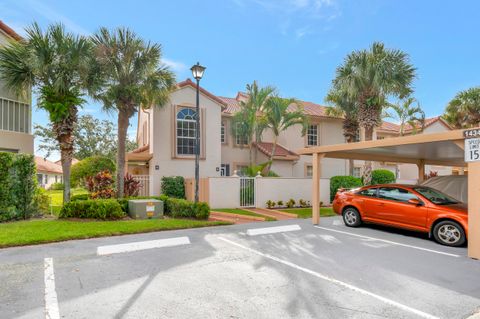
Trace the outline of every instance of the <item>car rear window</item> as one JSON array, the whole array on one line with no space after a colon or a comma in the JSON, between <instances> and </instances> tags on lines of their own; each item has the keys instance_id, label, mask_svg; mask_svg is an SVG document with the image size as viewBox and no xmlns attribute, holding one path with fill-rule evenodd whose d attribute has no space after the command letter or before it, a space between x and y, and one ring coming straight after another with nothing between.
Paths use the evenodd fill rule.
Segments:
<instances>
[{"instance_id":1,"label":"car rear window","mask_svg":"<svg viewBox=\"0 0 480 319\"><path fill-rule=\"evenodd\" d=\"M359 195L371 197L376 197L377 189L378 188L369 188L367 189L361 190L358 192L356 193Z\"/></svg>"}]
</instances>

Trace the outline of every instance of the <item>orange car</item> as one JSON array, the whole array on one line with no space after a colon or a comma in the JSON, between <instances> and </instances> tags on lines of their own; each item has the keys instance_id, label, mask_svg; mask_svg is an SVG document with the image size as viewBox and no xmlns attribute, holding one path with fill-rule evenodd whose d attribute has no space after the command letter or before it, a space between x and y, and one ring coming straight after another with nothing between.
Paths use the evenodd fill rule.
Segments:
<instances>
[{"instance_id":1,"label":"orange car","mask_svg":"<svg viewBox=\"0 0 480 319\"><path fill-rule=\"evenodd\" d=\"M440 244L451 246L461 246L466 242L468 233L468 221L467 206L439 191L429 187L414 185L387 184L370 186L344 191L338 191L333 202L333 209L337 214L342 215L346 226L353 227L358 227L362 222L380 224L429 233Z\"/></svg>"}]
</instances>

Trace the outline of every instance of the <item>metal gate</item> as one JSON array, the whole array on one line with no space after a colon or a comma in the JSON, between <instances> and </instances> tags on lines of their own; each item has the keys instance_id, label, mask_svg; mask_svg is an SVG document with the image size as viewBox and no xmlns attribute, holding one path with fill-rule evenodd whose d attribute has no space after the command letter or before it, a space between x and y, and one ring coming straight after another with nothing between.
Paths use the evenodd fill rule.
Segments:
<instances>
[{"instance_id":1,"label":"metal gate","mask_svg":"<svg viewBox=\"0 0 480 319\"><path fill-rule=\"evenodd\" d=\"M255 207L255 178L251 177L240 177L240 207Z\"/></svg>"}]
</instances>

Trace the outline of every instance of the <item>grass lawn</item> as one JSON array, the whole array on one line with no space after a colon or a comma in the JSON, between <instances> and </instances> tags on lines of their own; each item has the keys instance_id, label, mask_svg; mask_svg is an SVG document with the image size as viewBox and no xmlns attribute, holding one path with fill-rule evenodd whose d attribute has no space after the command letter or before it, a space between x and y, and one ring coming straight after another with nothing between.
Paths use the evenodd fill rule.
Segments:
<instances>
[{"instance_id":1,"label":"grass lawn","mask_svg":"<svg viewBox=\"0 0 480 319\"><path fill-rule=\"evenodd\" d=\"M46 193L51 199L51 205L56 206L61 206L63 203L63 190L47 190ZM75 188L71 190L71 195L87 194L89 192L88 191L82 188Z\"/></svg>"},{"instance_id":2,"label":"grass lawn","mask_svg":"<svg viewBox=\"0 0 480 319\"><path fill-rule=\"evenodd\" d=\"M260 217L265 218L265 221L276 221L276 219L271 217L259 214L244 210L240 209L234 209L222 208L220 209L211 209L214 211L222 212L227 213L231 213L235 214L252 216L256 217Z\"/></svg>"},{"instance_id":3,"label":"grass lawn","mask_svg":"<svg viewBox=\"0 0 480 319\"><path fill-rule=\"evenodd\" d=\"M224 225L229 225L230 223L224 222L176 219L131 220L119 221L75 221L63 220L44 219L37 220L13 222L0 224L0 247L20 246L77 239L81 239L129 234L141 233L165 230L170 230L211 226Z\"/></svg>"},{"instance_id":4,"label":"grass lawn","mask_svg":"<svg viewBox=\"0 0 480 319\"><path fill-rule=\"evenodd\" d=\"M309 208L301 208L283 209L280 210L290 213L296 214L300 218L311 218L312 216L312 209L311 207ZM321 207L320 212L320 216L323 217L334 216L336 215L331 207Z\"/></svg>"}]
</instances>

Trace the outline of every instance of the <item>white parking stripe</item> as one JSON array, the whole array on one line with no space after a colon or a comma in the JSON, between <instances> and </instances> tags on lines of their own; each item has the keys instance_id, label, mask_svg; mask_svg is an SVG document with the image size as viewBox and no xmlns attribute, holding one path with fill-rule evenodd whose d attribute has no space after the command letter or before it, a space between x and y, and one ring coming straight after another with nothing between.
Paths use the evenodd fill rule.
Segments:
<instances>
[{"instance_id":1,"label":"white parking stripe","mask_svg":"<svg viewBox=\"0 0 480 319\"><path fill-rule=\"evenodd\" d=\"M274 227L260 228L248 229L247 231L247 235L251 236L276 233L283 232L285 232L301 230L301 228L299 225L295 224L296 225L278 226Z\"/></svg>"},{"instance_id":2,"label":"white parking stripe","mask_svg":"<svg viewBox=\"0 0 480 319\"><path fill-rule=\"evenodd\" d=\"M45 301L45 319L58 319L60 318L58 302L55 286L53 259L51 258L44 258L44 271L45 293L44 297Z\"/></svg>"},{"instance_id":3,"label":"white parking stripe","mask_svg":"<svg viewBox=\"0 0 480 319\"><path fill-rule=\"evenodd\" d=\"M314 227L325 230L344 234L361 238L371 240L382 242L394 245L406 247L410 248L429 252L448 256L453 257L461 257L460 255L448 253L440 251L425 248L401 243L383 239L366 236L339 230L324 227L318 226L314 226Z\"/></svg>"},{"instance_id":4,"label":"white parking stripe","mask_svg":"<svg viewBox=\"0 0 480 319\"><path fill-rule=\"evenodd\" d=\"M97 255L107 255L119 253L123 253L136 251L157 248L177 246L190 244L189 237L177 237L165 239L137 242L115 245L101 246L97 248Z\"/></svg>"},{"instance_id":5,"label":"white parking stripe","mask_svg":"<svg viewBox=\"0 0 480 319\"><path fill-rule=\"evenodd\" d=\"M311 270L290 262L268 254L259 251L243 245L222 237L217 237L221 240L225 242L248 251L252 253L277 262L287 266L309 274L313 276L338 285L359 293L365 295L369 296L390 305L419 316L423 318L432 319L438 319L438 317L432 315L389 299L344 282Z\"/></svg>"}]
</instances>

